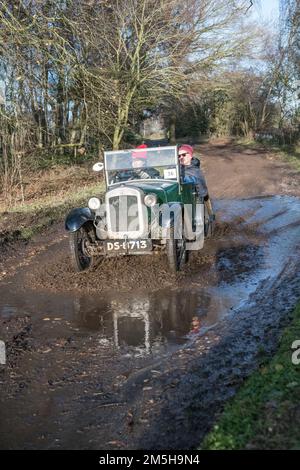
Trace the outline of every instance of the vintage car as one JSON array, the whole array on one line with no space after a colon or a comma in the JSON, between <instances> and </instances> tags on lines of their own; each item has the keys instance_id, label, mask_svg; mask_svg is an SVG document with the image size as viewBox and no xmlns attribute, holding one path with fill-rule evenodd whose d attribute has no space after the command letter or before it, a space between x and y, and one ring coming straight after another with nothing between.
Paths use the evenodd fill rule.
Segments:
<instances>
[{"instance_id":1,"label":"vintage car","mask_svg":"<svg viewBox=\"0 0 300 470\"><path fill-rule=\"evenodd\" d=\"M81 271L91 267L96 258L129 255L147 255L161 253L165 258L171 271L178 271L188 259L189 252L203 247L205 237L212 233L212 222L208 216L204 202L197 193L196 187L190 183L184 183L183 170L178 162L177 146L160 147L104 152L104 163L96 163L92 169L97 172L104 172L106 191L104 197L96 196L89 199L87 207L73 209L66 218L65 226L70 235L70 245L72 262L76 271Z\"/></svg>"}]
</instances>

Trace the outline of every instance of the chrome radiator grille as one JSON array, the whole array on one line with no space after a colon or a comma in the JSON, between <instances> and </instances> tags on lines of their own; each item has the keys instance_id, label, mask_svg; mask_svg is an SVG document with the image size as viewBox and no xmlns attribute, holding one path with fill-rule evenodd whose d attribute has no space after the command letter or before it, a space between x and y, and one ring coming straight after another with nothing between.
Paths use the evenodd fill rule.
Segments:
<instances>
[{"instance_id":1,"label":"chrome radiator grille","mask_svg":"<svg viewBox=\"0 0 300 470\"><path fill-rule=\"evenodd\" d=\"M137 196L133 195L117 195L109 197L108 202L108 208L110 219L110 228L112 232L123 232L138 231L140 230L140 226L138 210L138 200Z\"/></svg>"},{"instance_id":2,"label":"chrome radiator grille","mask_svg":"<svg viewBox=\"0 0 300 470\"><path fill-rule=\"evenodd\" d=\"M147 209L144 203L143 204L144 193L137 188L133 188L126 186L122 186L111 190L106 193L106 204L107 236L112 239L135 238L147 237L148 231L148 222Z\"/></svg>"}]
</instances>

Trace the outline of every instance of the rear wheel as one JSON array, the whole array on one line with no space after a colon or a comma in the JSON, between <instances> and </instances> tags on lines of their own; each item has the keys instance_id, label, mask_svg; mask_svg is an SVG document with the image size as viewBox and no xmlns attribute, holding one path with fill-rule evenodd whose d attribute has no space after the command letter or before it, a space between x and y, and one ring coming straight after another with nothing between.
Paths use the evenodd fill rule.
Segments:
<instances>
[{"instance_id":1,"label":"rear wheel","mask_svg":"<svg viewBox=\"0 0 300 470\"><path fill-rule=\"evenodd\" d=\"M214 220L209 214L205 202L204 204L204 234L206 238L212 237L214 228Z\"/></svg>"},{"instance_id":2,"label":"rear wheel","mask_svg":"<svg viewBox=\"0 0 300 470\"><path fill-rule=\"evenodd\" d=\"M184 238L178 239L175 238L174 227L170 227L169 232L169 237L166 241L166 251L168 262L169 268L172 272L176 272L180 270L183 266L187 260L186 242L185 242Z\"/></svg>"},{"instance_id":3,"label":"rear wheel","mask_svg":"<svg viewBox=\"0 0 300 470\"><path fill-rule=\"evenodd\" d=\"M93 241L93 229L89 225L85 225L75 232L71 232L69 240L70 244L71 260L74 269L78 272L88 269L93 265L94 261L94 257L87 254L86 249L87 243Z\"/></svg>"}]
</instances>

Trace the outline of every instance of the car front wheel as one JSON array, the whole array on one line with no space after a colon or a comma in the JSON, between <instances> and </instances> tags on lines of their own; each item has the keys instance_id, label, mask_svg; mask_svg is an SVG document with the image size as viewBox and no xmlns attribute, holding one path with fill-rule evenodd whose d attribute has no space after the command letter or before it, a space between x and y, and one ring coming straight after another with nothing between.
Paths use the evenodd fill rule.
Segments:
<instances>
[{"instance_id":1,"label":"car front wheel","mask_svg":"<svg viewBox=\"0 0 300 470\"><path fill-rule=\"evenodd\" d=\"M93 265L94 261L94 256L88 256L86 252L86 246L89 241L92 241L92 234L91 229L87 226L82 226L79 230L70 233L70 239L69 237L71 256L71 261L74 269L78 272L88 269Z\"/></svg>"},{"instance_id":2,"label":"car front wheel","mask_svg":"<svg viewBox=\"0 0 300 470\"><path fill-rule=\"evenodd\" d=\"M168 262L169 268L172 272L176 272L180 270L183 266L187 260L186 243L184 239L176 239L174 232L174 227L171 227L169 231L169 237L166 241L166 251Z\"/></svg>"}]
</instances>

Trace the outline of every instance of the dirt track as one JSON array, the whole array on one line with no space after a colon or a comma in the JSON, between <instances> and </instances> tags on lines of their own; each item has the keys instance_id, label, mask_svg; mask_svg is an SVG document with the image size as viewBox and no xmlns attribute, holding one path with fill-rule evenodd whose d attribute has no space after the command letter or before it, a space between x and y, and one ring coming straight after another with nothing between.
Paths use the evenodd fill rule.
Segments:
<instances>
[{"instance_id":1,"label":"dirt track","mask_svg":"<svg viewBox=\"0 0 300 470\"><path fill-rule=\"evenodd\" d=\"M289 167L267 153L221 144L201 146L202 160L211 194L215 201L218 217L217 229L214 238L208 241L203 251L194 257L182 273L170 277L161 258L124 259L100 264L91 272L75 275L69 265L66 236L61 225L56 226L11 257L8 249L1 271L0 302L0 338L7 342L8 364L0 367L0 448L99 448L187 449L197 446L228 399L254 367L274 350L283 325L288 322L290 310L300 296L300 231L299 176Z\"/></svg>"}]
</instances>

